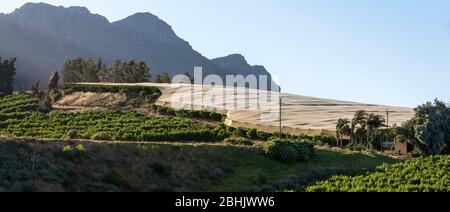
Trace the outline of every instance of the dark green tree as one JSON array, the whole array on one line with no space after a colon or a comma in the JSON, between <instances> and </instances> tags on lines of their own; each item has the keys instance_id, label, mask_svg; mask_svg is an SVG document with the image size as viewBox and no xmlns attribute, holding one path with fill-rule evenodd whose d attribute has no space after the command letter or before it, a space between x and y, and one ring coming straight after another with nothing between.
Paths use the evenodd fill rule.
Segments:
<instances>
[{"instance_id":1,"label":"dark green tree","mask_svg":"<svg viewBox=\"0 0 450 212\"><path fill-rule=\"evenodd\" d=\"M346 136L351 136L351 128L350 124L351 122L347 119L339 119L336 126L336 129L337 143L338 141L337 146L340 147L343 145L343 137Z\"/></svg>"},{"instance_id":2,"label":"dark green tree","mask_svg":"<svg viewBox=\"0 0 450 212\"><path fill-rule=\"evenodd\" d=\"M41 94L40 87L40 81L36 81L31 88L32 95L36 97L40 98Z\"/></svg>"},{"instance_id":3,"label":"dark green tree","mask_svg":"<svg viewBox=\"0 0 450 212\"><path fill-rule=\"evenodd\" d=\"M0 59L0 95L8 95L12 93L14 89L14 77L16 73L15 62L16 62L16 58L9 59L5 60Z\"/></svg>"},{"instance_id":4,"label":"dark green tree","mask_svg":"<svg viewBox=\"0 0 450 212\"><path fill-rule=\"evenodd\" d=\"M368 116L367 112L363 110L358 110L360 111L355 112L354 117L352 120L351 125L351 139L353 144L357 144L364 140L364 138L366 134L366 130L367 116Z\"/></svg>"},{"instance_id":5,"label":"dark green tree","mask_svg":"<svg viewBox=\"0 0 450 212\"><path fill-rule=\"evenodd\" d=\"M53 71L51 76L48 82L48 84L47 89L50 90L57 90L59 87L59 73L57 71Z\"/></svg>"},{"instance_id":6,"label":"dark green tree","mask_svg":"<svg viewBox=\"0 0 450 212\"><path fill-rule=\"evenodd\" d=\"M381 115L376 115L372 113L368 115L366 121L366 128L367 126L366 132L367 130L366 144L368 145L372 144L372 145L376 142L374 139L374 132L380 128L380 127L384 126L385 120Z\"/></svg>"},{"instance_id":7,"label":"dark green tree","mask_svg":"<svg viewBox=\"0 0 450 212\"><path fill-rule=\"evenodd\" d=\"M169 74L167 73L163 73L162 75L158 74L156 77L155 81L153 82L158 83L171 83L171 78Z\"/></svg>"},{"instance_id":8,"label":"dark green tree","mask_svg":"<svg viewBox=\"0 0 450 212\"><path fill-rule=\"evenodd\" d=\"M450 106L436 99L433 103L431 102L421 105L414 109L415 115L412 119L402 124L402 126L396 128L398 142L407 142L413 144L423 155L429 155L448 154L450 145Z\"/></svg>"}]
</instances>

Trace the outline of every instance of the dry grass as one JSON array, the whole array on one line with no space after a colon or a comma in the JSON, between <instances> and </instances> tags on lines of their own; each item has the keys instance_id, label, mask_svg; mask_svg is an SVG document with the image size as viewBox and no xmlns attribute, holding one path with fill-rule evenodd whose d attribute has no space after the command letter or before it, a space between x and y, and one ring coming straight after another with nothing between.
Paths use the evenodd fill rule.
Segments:
<instances>
[{"instance_id":1,"label":"dry grass","mask_svg":"<svg viewBox=\"0 0 450 212\"><path fill-rule=\"evenodd\" d=\"M63 108L72 107L78 108L89 107L113 107L125 102L127 100L127 96L125 94L111 93L92 93L88 92L86 93L80 92L76 92L78 93L71 94L64 97L62 99L55 103L55 106Z\"/></svg>"}]
</instances>

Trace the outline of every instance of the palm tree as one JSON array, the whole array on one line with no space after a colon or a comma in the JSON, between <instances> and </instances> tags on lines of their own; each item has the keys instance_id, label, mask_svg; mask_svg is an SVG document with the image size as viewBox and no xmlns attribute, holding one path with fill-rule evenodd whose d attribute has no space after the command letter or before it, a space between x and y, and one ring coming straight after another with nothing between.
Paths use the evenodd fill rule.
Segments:
<instances>
[{"instance_id":1,"label":"palm tree","mask_svg":"<svg viewBox=\"0 0 450 212\"><path fill-rule=\"evenodd\" d=\"M366 123L367 129L367 134L366 141L368 146L370 142L373 142L373 134L374 130L375 130L383 126L384 126L385 120L381 115L376 115L372 113L367 117Z\"/></svg>"},{"instance_id":2,"label":"palm tree","mask_svg":"<svg viewBox=\"0 0 450 212\"><path fill-rule=\"evenodd\" d=\"M366 126L366 122L368 114L364 110L360 110L355 112L354 117L352 120L351 125L351 139L353 144L355 144L356 139L354 138L358 137L358 142L359 140L359 135L361 131L365 130Z\"/></svg>"},{"instance_id":3,"label":"palm tree","mask_svg":"<svg viewBox=\"0 0 450 212\"><path fill-rule=\"evenodd\" d=\"M351 136L351 130L350 121L347 119L339 119L336 126L336 134L338 139L337 142L338 142L337 145L338 147L342 147L343 143L343 136Z\"/></svg>"}]
</instances>

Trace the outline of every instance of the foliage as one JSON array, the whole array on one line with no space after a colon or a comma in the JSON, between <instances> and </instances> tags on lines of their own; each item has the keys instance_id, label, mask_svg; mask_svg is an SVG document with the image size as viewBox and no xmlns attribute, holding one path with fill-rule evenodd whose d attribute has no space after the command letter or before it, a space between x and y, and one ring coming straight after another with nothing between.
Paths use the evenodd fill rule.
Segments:
<instances>
[{"instance_id":1,"label":"foliage","mask_svg":"<svg viewBox=\"0 0 450 212\"><path fill-rule=\"evenodd\" d=\"M450 156L430 156L432 157L417 158L407 162L395 164L385 164L378 167L375 171L366 173L365 175L355 176L335 176L328 180L320 182L307 188L309 192L450 192Z\"/></svg>"},{"instance_id":2,"label":"foliage","mask_svg":"<svg viewBox=\"0 0 450 212\"><path fill-rule=\"evenodd\" d=\"M138 86L116 85L106 85L86 84L65 84L64 87L65 90L71 90L71 92L94 92L94 93L98 92L119 93L124 92L128 94L138 95L142 93L144 93L147 95L157 95L158 98L161 94L161 90L155 87L145 86Z\"/></svg>"},{"instance_id":3,"label":"foliage","mask_svg":"<svg viewBox=\"0 0 450 212\"><path fill-rule=\"evenodd\" d=\"M70 138L82 139L98 138L110 138L121 141L220 141L229 136L223 129L219 127L215 128L208 125L199 124L189 119L177 117L168 118L152 117L134 112L108 111L104 111L100 112L92 111L77 113L53 111L49 113L44 113L35 111L37 107L37 100L23 94L0 98L0 105L2 109L0 112L0 134L10 136L23 137L59 139L73 130L78 133L70 133Z\"/></svg>"},{"instance_id":4,"label":"foliage","mask_svg":"<svg viewBox=\"0 0 450 212\"><path fill-rule=\"evenodd\" d=\"M164 73L162 74L158 74L156 75L156 79L153 81L156 83L171 83L171 78L168 73Z\"/></svg>"},{"instance_id":5,"label":"foliage","mask_svg":"<svg viewBox=\"0 0 450 212\"><path fill-rule=\"evenodd\" d=\"M18 94L11 95L0 98L0 121L3 121L9 118L16 118L18 119L23 118L28 115L29 115L29 113L38 109L39 105L39 100L36 98L34 98L22 93L18 93Z\"/></svg>"},{"instance_id":6,"label":"foliage","mask_svg":"<svg viewBox=\"0 0 450 212\"><path fill-rule=\"evenodd\" d=\"M81 82L100 82L99 74L105 71L106 66L100 58L96 62L91 58L86 59L80 58L75 59L66 61L62 68L61 73L63 77L63 81L66 83Z\"/></svg>"},{"instance_id":7,"label":"foliage","mask_svg":"<svg viewBox=\"0 0 450 212\"><path fill-rule=\"evenodd\" d=\"M311 140L314 142L312 143L319 144L327 144L331 146L336 145L337 141L337 139L335 137L322 135L317 135L319 136L313 136Z\"/></svg>"},{"instance_id":8,"label":"foliage","mask_svg":"<svg viewBox=\"0 0 450 212\"><path fill-rule=\"evenodd\" d=\"M351 128L350 124L351 122L347 119L339 119L336 126L336 135L338 143L337 146L341 147L343 144L343 137L346 136L351 136L352 132L351 133Z\"/></svg>"},{"instance_id":9,"label":"foliage","mask_svg":"<svg viewBox=\"0 0 450 212\"><path fill-rule=\"evenodd\" d=\"M71 160L82 157L83 156L86 154L86 149L81 143L74 148L72 146L68 145L64 146L62 150L62 156L67 159L70 160Z\"/></svg>"},{"instance_id":10,"label":"foliage","mask_svg":"<svg viewBox=\"0 0 450 212\"><path fill-rule=\"evenodd\" d=\"M68 139L74 139L78 136L78 132L75 130L69 130L63 138Z\"/></svg>"},{"instance_id":11,"label":"foliage","mask_svg":"<svg viewBox=\"0 0 450 212\"><path fill-rule=\"evenodd\" d=\"M40 85L40 81L36 81L33 85L30 90L31 90L33 96L39 98L41 97Z\"/></svg>"},{"instance_id":12,"label":"foliage","mask_svg":"<svg viewBox=\"0 0 450 212\"><path fill-rule=\"evenodd\" d=\"M57 90L58 90L59 86L59 73L57 71L53 71L48 82L47 89L48 91Z\"/></svg>"},{"instance_id":13,"label":"foliage","mask_svg":"<svg viewBox=\"0 0 450 212\"><path fill-rule=\"evenodd\" d=\"M15 58L4 60L0 57L0 97L6 95L11 95L14 89L14 75L16 74L16 70L15 66L16 58Z\"/></svg>"},{"instance_id":14,"label":"foliage","mask_svg":"<svg viewBox=\"0 0 450 212\"><path fill-rule=\"evenodd\" d=\"M174 116L188 118L197 118L208 119L216 121L223 121L226 117L226 115L223 115L214 111L203 111L183 110L174 110L173 108L155 105L152 105L152 110L157 113L164 115Z\"/></svg>"},{"instance_id":15,"label":"foliage","mask_svg":"<svg viewBox=\"0 0 450 212\"><path fill-rule=\"evenodd\" d=\"M306 141L289 140L283 139L277 139L266 142L264 146L264 152L268 157L282 162L291 163L297 160L306 161L310 160L314 154L314 146L310 142Z\"/></svg>"},{"instance_id":16,"label":"foliage","mask_svg":"<svg viewBox=\"0 0 450 212\"><path fill-rule=\"evenodd\" d=\"M65 63L61 72L63 76L63 80L65 83L88 82L101 82L124 83L129 83L148 82L150 79L150 74L149 69L145 63L146 62L135 61L137 60L131 60L127 62L117 61L108 69L105 64L100 57L96 62L91 58L86 59L80 58L76 58L78 59L69 60Z\"/></svg>"},{"instance_id":17,"label":"foliage","mask_svg":"<svg viewBox=\"0 0 450 212\"><path fill-rule=\"evenodd\" d=\"M337 146L343 146L343 137L349 137L351 142L353 146L361 146L365 148L376 147L381 148L381 144L383 140L386 140L386 137L379 137L383 132L380 128L384 126L385 120L383 116L372 113L368 113L364 110L360 110L355 112L354 116L351 121L347 119L340 119L337 121L336 128Z\"/></svg>"},{"instance_id":18,"label":"foliage","mask_svg":"<svg viewBox=\"0 0 450 212\"><path fill-rule=\"evenodd\" d=\"M109 144L100 142L87 145L83 142L88 151L84 157L69 160L61 155L63 146L70 145L73 150L82 142L74 141L48 141L44 142L28 140L28 142L19 141L15 142L0 142L0 187L5 191L105 192L128 191L191 191L195 192L216 191L267 191L267 184L275 190L298 187L298 185L316 181L315 175L311 175L319 170L326 169L338 170L350 167L359 170L365 168L372 168L380 163L392 161L390 158L381 156L370 156L362 154L346 154L337 152L318 150L314 160L309 162L292 164L284 164L267 158L262 154L259 147L249 147L221 145L182 143L144 143L140 144L118 143ZM37 188L33 188L30 158L35 152L41 156L36 165ZM325 172L326 177L337 172Z\"/></svg>"},{"instance_id":19,"label":"foliage","mask_svg":"<svg viewBox=\"0 0 450 212\"><path fill-rule=\"evenodd\" d=\"M397 140L400 142L409 142L419 149L423 155L427 155L448 154L450 145L450 107L446 104L436 99L434 103L429 102L414 109L415 115L412 119L402 124L402 126L397 128L397 133L398 135Z\"/></svg>"}]
</instances>

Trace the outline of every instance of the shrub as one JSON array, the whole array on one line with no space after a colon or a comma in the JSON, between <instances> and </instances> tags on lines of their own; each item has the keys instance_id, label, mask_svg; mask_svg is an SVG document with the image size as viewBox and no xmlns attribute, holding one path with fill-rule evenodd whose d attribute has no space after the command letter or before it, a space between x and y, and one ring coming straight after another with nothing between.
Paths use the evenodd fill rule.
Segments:
<instances>
[{"instance_id":1,"label":"shrub","mask_svg":"<svg viewBox=\"0 0 450 212\"><path fill-rule=\"evenodd\" d=\"M322 144L327 144L331 146L335 146L337 142L336 138L331 136L327 136L322 135L318 136L314 136L312 140L315 143L320 144L324 145Z\"/></svg>"},{"instance_id":2,"label":"shrub","mask_svg":"<svg viewBox=\"0 0 450 212\"><path fill-rule=\"evenodd\" d=\"M68 146L64 146L62 152L63 157L67 159L68 159L72 158L73 150L73 148L71 146L67 145Z\"/></svg>"},{"instance_id":3,"label":"shrub","mask_svg":"<svg viewBox=\"0 0 450 212\"><path fill-rule=\"evenodd\" d=\"M307 161L313 158L315 150L313 144L307 141L303 140L304 141L296 141L292 142L297 152L297 160L303 161Z\"/></svg>"},{"instance_id":4,"label":"shrub","mask_svg":"<svg viewBox=\"0 0 450 212\"><path fill-rule=\"evenodd\" d=\"M282 140L274 140L267 142L264 146L264 152L269 158L277 160L288 163L295 161L297 158L297 153L290 141Z\"/></svg>"},{"instance_id":5,"label":"shrub","mask_svg":"<svg viewBox=\"0 0 450 212\"><path fill-rule=\"evenodd\" d=\"M268 140L270 136L270 135L271 134L267 133L261 131L257 131L257 138L263 140Z\"/></svg>"},{"instance_id":6,"label":"shrub","mask_svg":"<svg viewBox=\"0 0 450 212\"><path fill-rule=\"evenodd\" d=\"M52 102L56 102L62 98L63 97L62 93L58 90L52 90L50 93L50 97Z\"/></svg>"},{"instance_id":7,"label":"shrub","mask_svg":"<svg viewBox=\"0 0 450 212\"><path fill-rule=\"evenodd\" d=\"M76 145L75 149L73 148L69 145L63 147L62 154L64 158L72 160L70 159L73 159L78 158L83 156L86 154L86 150L84 146L81 144L77 146Z\"/></svg>"},{"instance_id":8,"label":"shrub","mask_svg":"<svg viewBox=\"0 0 450 212\"><path fill-rule=\"evenodd\" d=\"M293 162L297 160L306 161L310 160L314 154L314 148L312 144L306 141L289 140L283 139L275 139L265 143L264 148L264 153L270 158L284 162L289 163Z\"/></svg>"},{"instance_id":9,"label":"shrub","mask_svg":"<svg viewBox=\"0 0 450 212\"><path fill-rule=\"evenodd\" d=\"M70 130L65 134L64 139L73 139L77 138L78 134L79 133L75 130Z\"/></svg>"},{"instance_id":10,"label":"shrub","mask_svg":"<svg viewBox=\"0 0 450 212\"><path fill-rule=\"evenodd\" d=\"M253 145L253 142L245 138L228 138L223 141L226 144L234 145L251 146Z\"/></svg>"},{"instance_id":11,"label":"shrub","mask_svg":"<svg viewBox=\"0 0 450 212\"><path fill-rule=\"evenodd\" d=\"M139 94L140 97L144 97L148 95L146 91L144 90L142 91L140 91Z\"/></svg>"},{"instance_id":12,"label":"shrub","mask_svg":"<svg viewBox=\"0 0 450 212\"><path fill-rule=\"evenodd\" d=\"M75 148L75 152L77 153L75 153L77 157L84 156L86 153L86 148L81 144L77 145Z\"/></svg>"},{"instance_id":13,"label":"shrub","mask_svg":"<svg viewBox=\"0 0 450 212\"><path fill-rule=\"evenodd\" d=\"M131 93L126 89L122 89L118 92L121 94L126 94Z\"/></svg>"},{"instance_id":14,"label":"shrub","mask_svg":"<svg viewBox=\"0 0 450 212\"><path fill-rule=\"evenodd\" d=\"M236 128L235 133L236 136L242 137L246 137L247 135L247 133L245 129L240 127L238 128Z\"/></svg>"},{"instance_id":15,"label":"shrub","mask_svg":"<svg viewBox=\"0 0 450 212\"><path fill-rule=\"evenodd\" d=\"M247 138L253 139L257 138L257 130L255 129L248 129L246 134Z\"/></svg>"}]
</instances>

